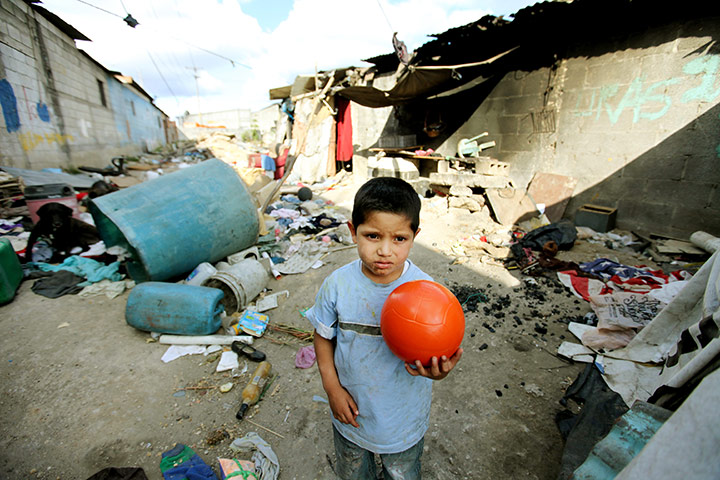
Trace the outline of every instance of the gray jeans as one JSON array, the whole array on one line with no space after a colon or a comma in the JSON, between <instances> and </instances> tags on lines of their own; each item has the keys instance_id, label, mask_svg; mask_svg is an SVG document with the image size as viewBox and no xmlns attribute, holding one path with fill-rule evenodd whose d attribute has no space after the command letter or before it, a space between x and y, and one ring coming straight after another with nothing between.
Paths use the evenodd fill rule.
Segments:
<instances>
[{"instance_id":1,"label":"gray jeans","mask_svg":"<svg viewBox=\"0 0 720 480\"><path fill-rule=\"evenodd\" d=\"M333 427L334 441L336 456L336 473L341 480L376 480L377 476L374 453L360 447L345 438ZM380 454L384 480L421 480L421 456L423 451L424 439L421 439L418 443L403 452L392 454Z\"/></svg>"}]
</instances>

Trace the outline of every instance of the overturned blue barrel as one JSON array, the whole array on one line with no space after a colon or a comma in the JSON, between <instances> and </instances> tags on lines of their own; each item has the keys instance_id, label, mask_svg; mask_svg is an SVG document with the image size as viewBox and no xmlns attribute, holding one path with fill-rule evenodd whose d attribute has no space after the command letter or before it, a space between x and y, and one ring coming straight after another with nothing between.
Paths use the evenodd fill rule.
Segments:
<instances>
[{"instance_id":1,"label":"overturned blue barrel","mask_svg":"<svg viewBox=\"0 0 720 480\"><path fill-rule=\"evenodd\" d=\"M259 220L254 201L245 184L232 167L217 159L211 159L201 163L119 191L94 199L89 208L102 239L108 247L118 245L128 250L132 257L127 262L128 274L138 283L149 281L162 281L185 274L204 262L214 263L231 254L250 247L258 240Z\"/></svg>"},{"instance_id":2,"label":"overturned blue barrel","mask_svg":"<svg viewBox=\"0 0 720 480\"><path fill-rule=\"evenodd\" d=\"M128 296L125 315L128 324L140 330L170 334L189 335L207 335L215 333L221 327L221 314L224 310L221 303L224 293L219 289L183 284L159 282L145 282L134 287Z\"/></svg>"}]
</instances>

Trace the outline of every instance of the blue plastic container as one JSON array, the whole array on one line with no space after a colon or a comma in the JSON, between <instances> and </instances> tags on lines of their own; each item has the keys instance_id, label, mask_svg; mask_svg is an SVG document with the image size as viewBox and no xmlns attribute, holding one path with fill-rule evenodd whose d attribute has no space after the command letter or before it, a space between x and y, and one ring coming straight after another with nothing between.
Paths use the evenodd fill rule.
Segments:
<instances>
[{"instance_id":1,"label":"blue plastic container","mask_svg":"<svg viewBox=\"0 0 720 480\"><path fill-rule=\"evenodd\" d=\"M4 304L10 302L14 297L17 289L23 278L22 268L19 260L14 250L10 241L0 237L0 304Z\"/></svg>"},{"instance_id":2,"label":"blue plastic container","mask_svg":"<svg viewBox=\"0 0 720 480\"><path fill-rule=\"evenodd\" d=\"M215 333L221 326L221 315L223 308L220 302L224 295L222 291L218 289L191 285L159 282L146 282L136 286L129 294L126 306L125 317L128 324L140 330L163 333L186 335L207 335Z\"/></svg>"},{"instance_id":3,"label":"blue plastic container","mask_svg":"<svg viewBox=\"0 0 720 480\"><path fill-rule=\"evenodd\" d=\"M231 254L250 247L258 240L259 220L254 201L245 184L232 167L217 159L210 159L199 164L95 199L90 205L90 210L102 239L108 247L118 245L127 249L133 257L127 263L128 273L138 283L149 281L163 281L186 274L203 262L214 263Z\"/></svg>"}]
</instances>

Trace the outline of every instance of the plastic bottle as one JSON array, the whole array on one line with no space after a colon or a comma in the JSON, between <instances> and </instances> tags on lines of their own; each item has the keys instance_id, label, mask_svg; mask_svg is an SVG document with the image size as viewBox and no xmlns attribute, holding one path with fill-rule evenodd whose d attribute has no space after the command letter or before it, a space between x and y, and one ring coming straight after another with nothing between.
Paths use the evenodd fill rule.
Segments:
<instances>
[{"instance_id":1,"label":"plastic bottle","mask_svg":"<svg viewBox=\"0 0 720 480\"><path fill-rule=\"evenodd\" d=\"M249 407L258 402L263 389L271 372L272 367L269 361L262 361L258 366L253 374L253 378L242 391L242 403L240 408L236 415L237 419L241 420Z\"/></svg>"},{"instance_id":2,"label":"plastic bottle","mask_svg":"<svg viewBox=\"0 0 720 480\"><path fill-rule=\"evenodd\" d=\"M207 262L203 262L198 265L188 276L185 281L186 283L191 285L200 286L204 281L217 272L217 269Z\"/></svg>"}]
</instances>

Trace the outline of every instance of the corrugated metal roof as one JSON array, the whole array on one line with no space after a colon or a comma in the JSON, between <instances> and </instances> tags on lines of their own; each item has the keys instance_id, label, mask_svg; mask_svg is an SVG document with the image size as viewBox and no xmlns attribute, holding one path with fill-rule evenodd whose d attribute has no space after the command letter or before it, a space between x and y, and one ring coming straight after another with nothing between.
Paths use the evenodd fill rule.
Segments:
<instances>
[{"instance_id":1,"label":"corrugated metal roof","mask_svg":"<svg viewBox=\"0 0 720 480\"><path fill-rule=\"evenodd\" d=\"M71 38L75 40L91 41L90 39L76 29L71 25L67 23L59 17L46 9L37 4L42 3L38 0L24 0L25 3L56 27Z\"/></svg>"}]
</instances>

